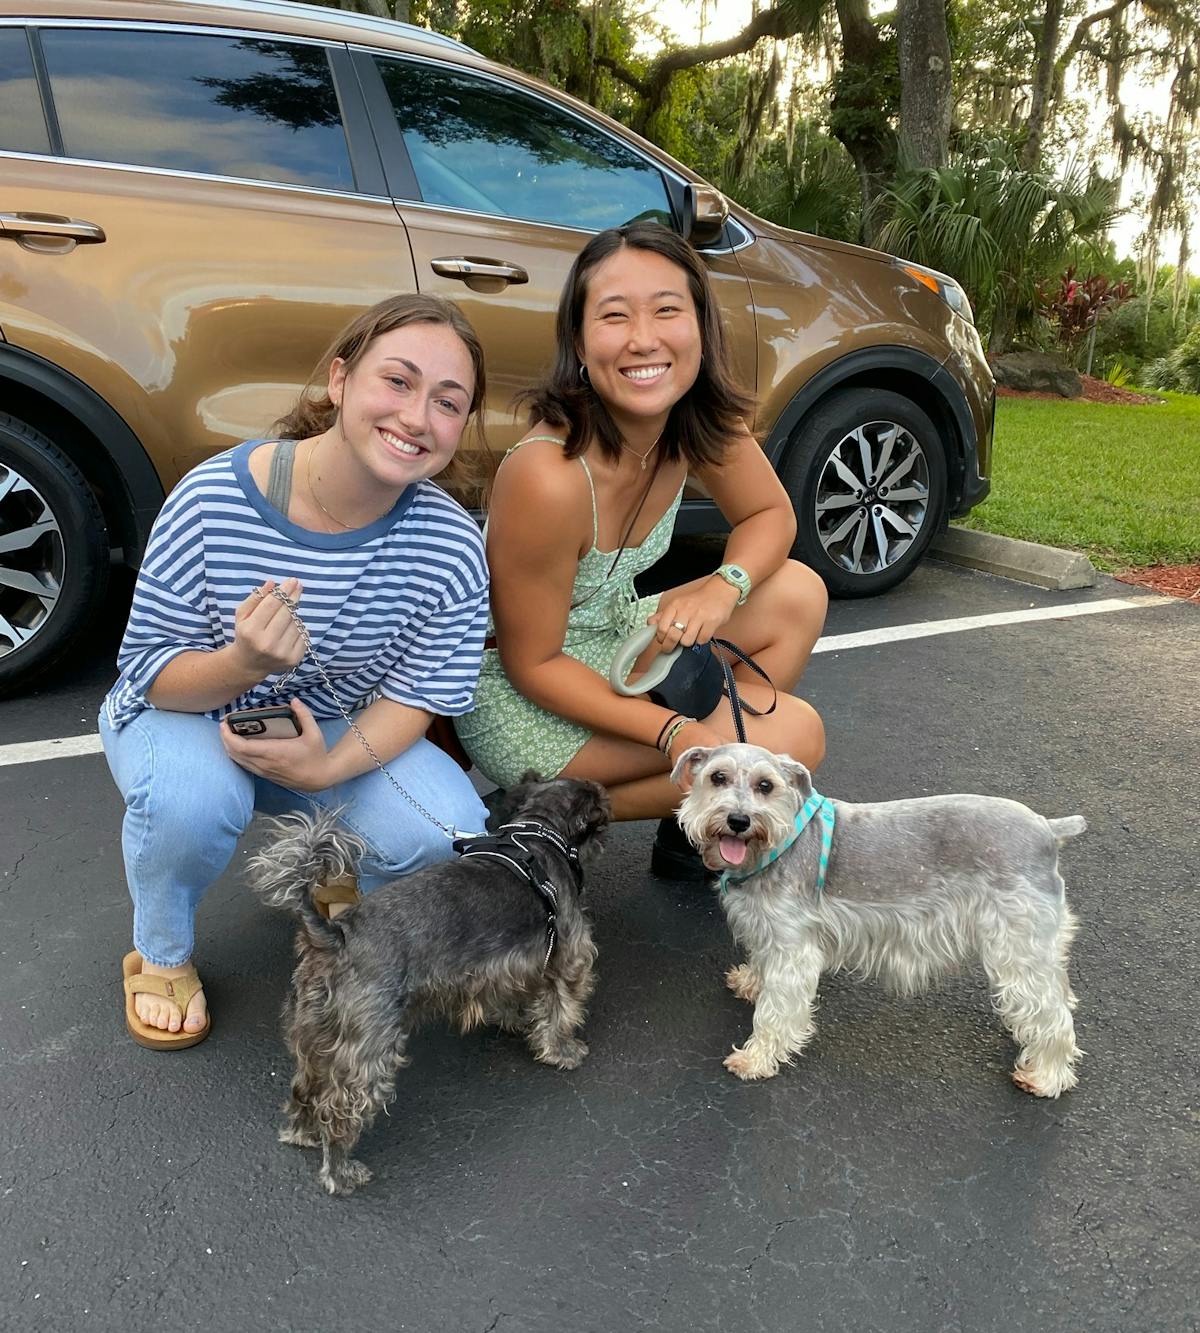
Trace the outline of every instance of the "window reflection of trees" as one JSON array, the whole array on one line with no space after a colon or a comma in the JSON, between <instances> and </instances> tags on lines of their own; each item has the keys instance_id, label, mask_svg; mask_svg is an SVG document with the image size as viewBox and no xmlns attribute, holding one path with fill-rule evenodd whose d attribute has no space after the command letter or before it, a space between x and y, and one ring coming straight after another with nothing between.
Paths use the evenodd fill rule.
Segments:
<instances>
[{"instance_id":1,"label":"window reflection of trees","mask_svg":"<svg viewBox=\"0 0 1200 1333\"><path fill-rule=\"evenodd\" d=\"M459 77L447 71L433 72L389 60L377 61L401 130L417 134L436 147L483 140L496 146L506 145L531 155L542 165L559 165L574 162L599 170L645 169L644 165L615 140L602 136L580 122L544 111L535 100L509 94L482 81Z\"/></svg>"},{"instance_id":2,"label":"window reflection of trees","mask_svg":"<svg viewBox=\"0 0 1200 1333\"><path fill-rule=\"evenodd\" d=\"M252 53L262 63L262 67L250 73L231 77L194 77L194 82L215 91L214 103L239 113L250 113L263 120L272 121L293 130L340 127L340 116L325 48L256 39L237 39L229 43L232 48Z\"/></svg>"}]
</instances>

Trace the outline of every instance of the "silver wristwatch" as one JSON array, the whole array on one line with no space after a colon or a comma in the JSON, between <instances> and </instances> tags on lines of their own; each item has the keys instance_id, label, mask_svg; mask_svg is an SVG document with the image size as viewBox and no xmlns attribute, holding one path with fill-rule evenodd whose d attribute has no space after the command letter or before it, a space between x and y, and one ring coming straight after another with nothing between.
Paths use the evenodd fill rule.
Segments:
<instances>
[{"instance_id":1,"label":"silver wristwatch","mask_svg":"<svg viewBox=\"0 0 1200 1333\"><path fill-rule=\"evenodd\" d=\"M739 564L725 563L714 572L738 591L737 606L745 603L751 591L751 577Z\"/></svg>"}]
</instances>

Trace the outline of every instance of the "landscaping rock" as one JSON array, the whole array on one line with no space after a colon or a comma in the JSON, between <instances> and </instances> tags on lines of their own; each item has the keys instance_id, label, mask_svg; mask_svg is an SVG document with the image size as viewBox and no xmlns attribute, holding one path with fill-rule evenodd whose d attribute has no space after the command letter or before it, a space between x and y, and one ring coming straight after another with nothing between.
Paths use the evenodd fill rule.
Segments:
<instances>
[{"instance_id":1,"label":"landscaping rock","mask_svg":"<svg viewBox=\"0 0 1200 1333\"><path fill-rule=\"evenodd\" d=\"M1082 382L1078 373L1056 356L1036 351L1020 351L997 357L990 362L997 384L1019 391L1053 392L1065 398L1076 398L1082 393Z\"/></svg>"}]
</instances>

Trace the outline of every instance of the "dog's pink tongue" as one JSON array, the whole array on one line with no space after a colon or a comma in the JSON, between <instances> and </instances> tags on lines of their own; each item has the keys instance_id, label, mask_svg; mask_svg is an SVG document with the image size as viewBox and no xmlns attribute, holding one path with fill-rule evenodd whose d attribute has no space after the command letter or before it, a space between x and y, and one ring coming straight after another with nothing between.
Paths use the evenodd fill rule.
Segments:
<instances>
[{"instance_id":1,"label":"dog's pink tongue","mask_svg":"<svg viewBox=\"0 0 1200 1333\"><path fill-rule=\"evenodd\" d=\"M719 846L722 857L728 863L735 866L740 865L746 857L747 849L745 842L735 837L725 835L720 838Z\"/></svg>"}]
</instances>

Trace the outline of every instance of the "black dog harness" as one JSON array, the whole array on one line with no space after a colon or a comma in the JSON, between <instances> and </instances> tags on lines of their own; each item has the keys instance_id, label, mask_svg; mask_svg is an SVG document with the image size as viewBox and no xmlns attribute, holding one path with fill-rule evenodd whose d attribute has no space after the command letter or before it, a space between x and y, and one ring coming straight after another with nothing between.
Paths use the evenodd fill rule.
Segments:
<instances>
[{"instance_id":1,"label":"black dog harness","mask_svg":"<svg viewBox=\"0 0 1200 1333\"><path fill-rule=\"evenodd\" d=\"M483 857L502 862L539 894L547 909L548 947L543 967L549 962L557 939L556 925L557 921L558 891L546 875L535 850L538 841L548 842L567 862L573 874L577 891L582 890L583 874L577 847L568 842L554 829L533 821L519 821L504 824L491 833L456 839L452 847L462 858Z\"/></svg>"}]
</instances>

